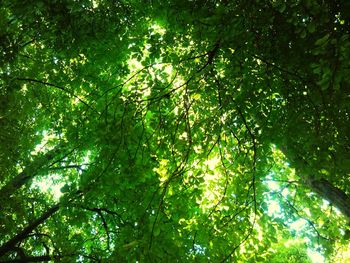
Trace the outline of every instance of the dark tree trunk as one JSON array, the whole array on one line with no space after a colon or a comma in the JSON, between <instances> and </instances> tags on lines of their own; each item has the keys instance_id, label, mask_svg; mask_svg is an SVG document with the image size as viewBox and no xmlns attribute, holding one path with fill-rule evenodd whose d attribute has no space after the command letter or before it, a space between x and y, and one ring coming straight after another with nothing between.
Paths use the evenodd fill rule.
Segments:
<instances>
[{"instance_id":1,"label":"dark tree trunk","mask_svg":"<svg viewBox=\"0 0 350 263\"><path fill-rule=\"evenodd\" d=\"M305 175L304 171L301 167L307 167L308 163L301 157L297 158L289 158L287 147L278 147L283 153L293 164L293 166L300 169L297 169L299 176L305 184L305 185L309 187L311 191L315 192L317 194L322 198L328 201L338 209L339 209L344 216L350 221L350 198L344 191L339 188L334 186L331 182L323 178L317 179L312 175Z\"/></svg>"},{"instance_id":2,"label":"dark tree trunk","mask_svg":"<svg viewBox=\"0 0 350 263\"><path fill-rule=\"evenodd\" d=\"M8 241L1 246L0 249L0 257L5 256L8 252L16 250L15 249L16 244L23 240L35 229L41 224L45 222L45 220L52 216L55 213L59 210L59 204L57 204L53 206L38 218L27 226L23 230Z\"/></svg>"},{"instance_id":3,"label":"dark tree trunk","mask_svg":"<svg viewBox=\"0 0 350 263\"><path fill-rule=\"evenodd\" d=\"M53 149L42 156L38 157L20 173L11 180L4 186L0 190L0 197L5 199L9 197L18 189L29 181L38 174L41 170L49 167L54 159L59 158L63 151L64 147L60 144Z\"/></svg>"},{"instance_id":4,"label":"dark tree trunk","mask_svg":"<svg viewBox=\"0 0 350 263\"><path fill-rule=\"evenodd\" d=\"M334 186L328 181L324 179L314 179L309 181L308 185L310 186L311 190L318 194L319 196L328 201L342 212L342 214L348 218L349 221L350 219L350 198L345 192L338 188Z\"/></svg>"}]
</instances>

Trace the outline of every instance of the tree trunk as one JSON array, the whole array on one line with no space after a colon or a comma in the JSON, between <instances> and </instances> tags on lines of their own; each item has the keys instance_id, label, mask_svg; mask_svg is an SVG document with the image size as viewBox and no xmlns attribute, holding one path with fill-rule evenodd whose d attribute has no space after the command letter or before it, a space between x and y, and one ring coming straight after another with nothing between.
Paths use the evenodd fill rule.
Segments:
<instances>
[{"instance_id":1,"label":"tree trunk","mask_svg":"<svg viewBox=\"0 0 350 263\"><path fill-rule=\"evenodd\" d=\"M309 180L308 185L310 186L311 190L318 194L319 196L328 201L342 212L343 215L347 217L348 220L350 220L350 198L345 192L338 188L334 186L328 181L325 179L311 179L313 180Z\"/></svg>"},{"instance_id":2,"label":"tree trunk","mask_svg":"<svg viewBox=\"0 0 350 263\"><path fill-rule=\"evenodd\" d=\"M61 154L64 148L62 144L59 144L53 149L49 151L45 154L34 159L34 161L29 165L20 173L16 176L0 189L0 197L3 199L10 197L14 192L29 181L38 174L39 171L52 165L51 161Z\"/></svg>"},{"instance_id":3,"label":"tree trunk","mask_svg":"<svg viewBox=\"0 0 350 263\"><path fill-rule=\"evenodd\" d=\"M295 165L292 166L298 167L298 173L304 176L299 176L302 180L310 189L312 191L319 195L322 198L328 201L338 209L339 209L342 214L350 221L350 197L342 190L336 187L330 182L324 178L316 179L313 175L309 175L305 176L304 169L301 168L308 166L308 163L302 158L296 158L292 158L291 159L286 146L279 147L279 148L287 158ZM287 148L292 148L291 146Z\"/></svg>"},{"instance_id":4,"label":"tree trunk","mask_svg":"<svg viewBox=\"0 0 350 263\"><path fill-rule=\"evenodd\" d=\"M26 227L19 233L12 238L1 246L0 249L0 257L4 256L5 255L9 252L14 250L16 245L16 244L25 239L28 235L29 234L41 224L45 222L45 220L52 216L55 213L59 210L59 204L55 204L48 210L33 222L31 223Z\"/></svg>"}]
</instances>

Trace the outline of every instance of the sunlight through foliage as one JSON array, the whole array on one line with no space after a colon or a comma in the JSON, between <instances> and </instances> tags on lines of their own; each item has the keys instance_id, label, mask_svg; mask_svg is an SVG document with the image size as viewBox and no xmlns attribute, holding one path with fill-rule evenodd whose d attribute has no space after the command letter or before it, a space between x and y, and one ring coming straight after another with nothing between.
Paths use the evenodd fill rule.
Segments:
<instances>
[{"instance_id":1,"label":"sunlight through foliage","mask_svg":"<svg viewBox=\"0 0 350 263\"><path fill-rule=\"evenodd\" d=\"M0 262L296 262L348 262L350 233L350 79L350 5L345 1L281 1L215 1L132 0L128 1L93 0L35 1L2 0L0 11Z\"/></svg>"}]
</instances>

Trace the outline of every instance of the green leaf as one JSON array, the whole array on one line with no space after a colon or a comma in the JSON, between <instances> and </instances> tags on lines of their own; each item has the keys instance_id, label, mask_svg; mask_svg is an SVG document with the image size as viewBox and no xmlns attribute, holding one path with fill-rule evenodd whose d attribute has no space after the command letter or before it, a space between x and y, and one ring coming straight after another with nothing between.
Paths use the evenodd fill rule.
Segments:
<instances>
[{"instance_id":1,"label":"green leaf","mask_svg":"<svg viewBox=\"0 0 350 263\"><path fill-rule=\"evenodd\" d=\"M155 226L154 231L153 232L154 236L159 236L159 235L161 231L160 232L160 227L159 226Z\"/></svg>"},{"instance_id":2,"label":"green leaf","mask_svg":"<svg viewBox=\"0 0 350 263\"><path fill-rule=\"evenodd\" d=\"M61 190L61 193L66 193L70 191L70 188L68 184L65 184L62 188L61 186L60 192Z\"/></svg>"},{"instance_id":3,"label":"green leaf","mask_svg":"<svg viewBox=\"0 0 350 263\"><path fill-rule=\"evenodd\" d=\"M316 29L316 23L314 23L313 21L309 23L307 27L307 29L310 33L314 33Z\"/></svg>"},{"instance_id":4,"label":"green leaf","mask_svg":"<svg viewBox=\"0 0 350 263\"><path fill-rule=\"evenodd\" d=\"M329 39L329 35L327 32L327 34L322 37L323 38L318 39L315 43L315 45L319 46L323 46L328 40Z\"/></svg>"},{"instance_id":5,"label":"green leaf","mask_svg":"<svg viewBox=\"0 0 350 263\"><path fill-rule=\"evenodd\" d=\"M280 4L280 5L278 9L282 14L286 9L287 5L284 3Z\"/></svg>"}]
</instances>

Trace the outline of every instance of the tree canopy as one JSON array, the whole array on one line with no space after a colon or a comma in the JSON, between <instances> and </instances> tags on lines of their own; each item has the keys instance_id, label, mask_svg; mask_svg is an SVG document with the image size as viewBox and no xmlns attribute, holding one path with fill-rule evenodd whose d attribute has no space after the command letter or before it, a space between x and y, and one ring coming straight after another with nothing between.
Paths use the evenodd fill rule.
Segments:
<instances>
[{"instance_id":1,"label":"tree canopy","mask_svg":"<svg viewBox=\"0 0 350 263\"><path fill-rule=\"evenodd\" d=\"M153 1L125 0L118 1L106 0L3 0L0 9L0 262L7 262L335 262L350 260L350 78L350 2L343 0L328 1L314 0L255 0L175 0Z\"/></svg>"}]
</instances>

